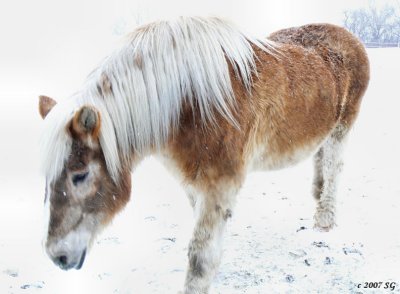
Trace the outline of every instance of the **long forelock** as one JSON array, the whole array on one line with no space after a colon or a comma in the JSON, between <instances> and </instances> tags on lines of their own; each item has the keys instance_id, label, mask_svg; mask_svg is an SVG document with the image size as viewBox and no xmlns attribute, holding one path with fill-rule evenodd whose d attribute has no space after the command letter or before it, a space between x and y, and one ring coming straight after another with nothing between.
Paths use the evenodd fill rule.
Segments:
<instances>
[{"instance_id":1,"label":"long forelock","mask_svg":"<svg viewBox=\"0 0 400 294\"><path fill-rule=\"evenodd\" d=\"M100 142L105 158L108 170L113 179L117 181L124 162L130 162L131 153L144 154L151 146L156 149L162 147L171 133L178 125L183 102L198 107L201 118L204 122L214 126L216 113L221 115L233 125L239 127L234 114L236 105L229 70L230 65L236 77L250 94L253 76L257 76L255 57L252 46L256 46L269 53L275 54L273 42L259 40L243 33L230 23L217 18L203 18L183 17L176 20L156 22L139 28L129 35L127 43L119 50L105 59L99 67L91 73L80 94L79 104L91 104L99 110L101 117ZM62 124L67 122L69 113L61 113L65 117L60 119L52 118L47 122L54 125L49 128L50 132L46 134L45 169L53 175L60 174L60 166L69 152L70 140L62 134Z\"/></svg>"},{"instance_id":2,"label":"long forelock","mask_svg":"<svg viewBox=\"0 0 400 294\"><path fill-rule=\"evenodd\" d=\"M67 126L74 114L76 108L74 100L66 100L55 105L45 118L40 144L41 169L45 174L48 181L50 182L59 177L62 171L66 160L71 152L72 140L71 136L67 133Z\"/></svg>"},{"instance_id":3,"label":"long forelock","mask_svg":"<svg viewBox=\"0 0 400 294\"><path fill-rule=\"evenodd\" d=\"M121 166L118 152L117 141L115 137L114 125L109 116L107 110L103 104L90 97L86 96L79 92L68 99L62 101L54 106L45 118L40 143L41 170L45 175L48 181L53 181L61 175L66 162L72 151L72 145L73 141L68 127L75 113L84 105L90 105L94 106L99 110L101 118L101 127L99 141L104 154L108 171L115 182L118 182L119 175Z\"/></svg>"}]
</instances>

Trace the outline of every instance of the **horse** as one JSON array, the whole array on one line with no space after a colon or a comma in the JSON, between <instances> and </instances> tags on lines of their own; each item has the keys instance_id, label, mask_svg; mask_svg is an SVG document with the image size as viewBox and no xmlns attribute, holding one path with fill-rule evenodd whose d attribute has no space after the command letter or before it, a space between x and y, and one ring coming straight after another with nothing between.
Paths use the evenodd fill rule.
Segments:
<instances>
[{"instance_id":1,"label":"horse","mask_svg":"<svg viewBox=\"0 0 400 294\"><path fill-rule=\"evenodd\" d=\"M127 43L103 60L74 95L60 102L46 96L39 96L39 112L44 121L41 143L41 164L46 179L45 206L47 212L45 250L53 262L63 270L80 269L95 237L129 201L131 189L131 171L147 156L155 154L180 181L193 208L196 221L193 234L188 247L188 263L183 293L208 293L221 260L222 242L227 221L233 214L237 195L249 171L280 169L313 156L314 166L313 195L316 201L315 228L328 231L336 225L335 204L338 177L343 165L342 150L350 130L356 119L369 79L369 62L365 49L359 40L343 28L328 24L312 24L275 32L265 39L256 38L238 29L233 23L217 18L181 17L173 20L155 22L139 27L127 36Z\"/></svg>"}]
</instances>

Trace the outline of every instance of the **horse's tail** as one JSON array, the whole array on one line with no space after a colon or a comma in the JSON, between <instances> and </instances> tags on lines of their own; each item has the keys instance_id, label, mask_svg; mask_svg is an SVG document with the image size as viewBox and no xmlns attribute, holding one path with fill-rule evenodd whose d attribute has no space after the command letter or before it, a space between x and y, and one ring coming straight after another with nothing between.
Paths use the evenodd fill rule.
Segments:
<instances>
[{"instance_id":1,"label":"horse's tail","mask_svg":"<svg viewBox=\"0 0 400 294\"><path fill-rule=\"evenodd\" d=\"M336 27L338 32L340 35L340 41L336 43L335 49L340 50L343 57L343 62L348 74L347 90L344 94L340 119L340 123L349 128L354 122L358 114L362 98L367 88L370 77L370 67L367 53L363 44L353 34L342 28Z\"/></svg>"}]
</instances>

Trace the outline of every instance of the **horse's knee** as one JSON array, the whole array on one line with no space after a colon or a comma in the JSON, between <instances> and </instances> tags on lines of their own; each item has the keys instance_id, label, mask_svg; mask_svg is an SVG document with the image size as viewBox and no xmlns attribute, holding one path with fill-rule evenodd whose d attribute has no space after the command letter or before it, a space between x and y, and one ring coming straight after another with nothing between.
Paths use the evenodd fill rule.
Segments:
<instances>
[{"instance_id":1,"label":"horse's knee","mask_svg":"<svg viewBox=\"0 0 400 294\"><path fill-rule=\"evenodd\" d=\"M230 218L232 217L232 209L229 207L221 207L218 203L215 207L215 212L217 213L218 217L222 217L223 220L226 221Z\"/></svg>"}]
</instances>

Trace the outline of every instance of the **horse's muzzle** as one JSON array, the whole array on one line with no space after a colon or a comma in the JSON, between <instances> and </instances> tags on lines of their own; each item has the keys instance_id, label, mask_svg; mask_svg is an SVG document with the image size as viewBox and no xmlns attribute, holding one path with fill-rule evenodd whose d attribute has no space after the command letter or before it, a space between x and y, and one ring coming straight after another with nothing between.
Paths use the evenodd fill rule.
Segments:
<instances>
[{"instance_id":1,"label":"horse's muzzle","mask_svg":"<svg viewBox=\"0 0 400 294\"><path fill-rule=\"evenodd\" d=\"M65 254L58 255L57 257L52 258L53 262L59 267L64 270L69 270L73 268L77 269L77 270L81 269L82 266L84 262L86 255L86 247L78 258L72 258Z\"/></svg>"}]
</instances>

